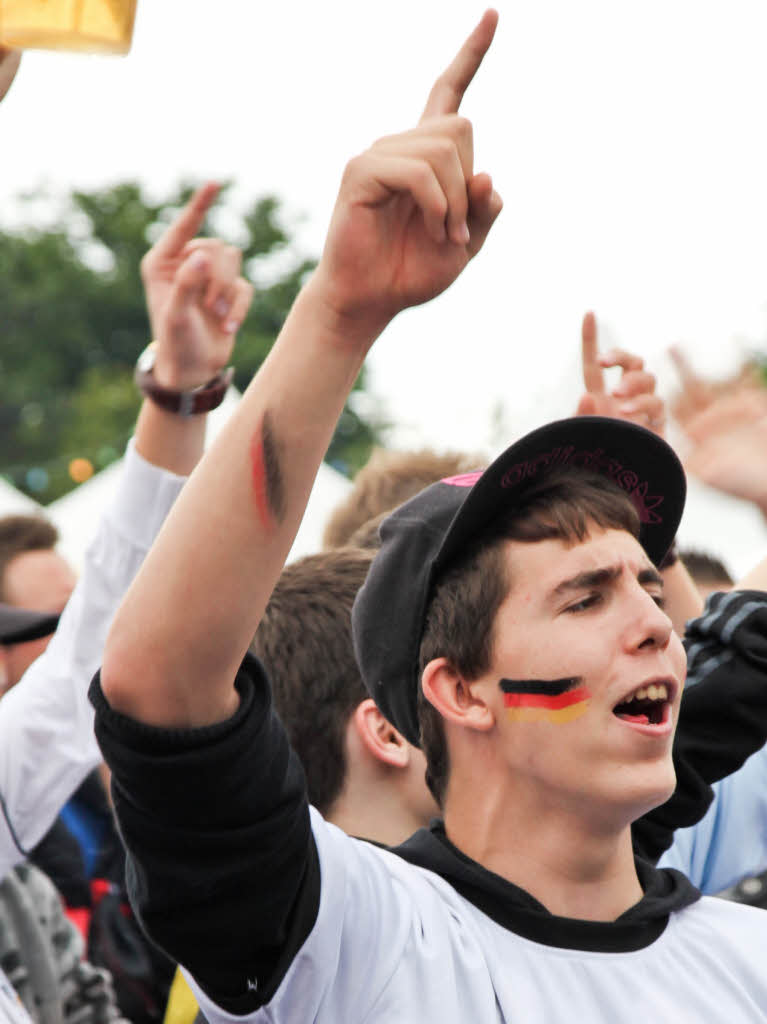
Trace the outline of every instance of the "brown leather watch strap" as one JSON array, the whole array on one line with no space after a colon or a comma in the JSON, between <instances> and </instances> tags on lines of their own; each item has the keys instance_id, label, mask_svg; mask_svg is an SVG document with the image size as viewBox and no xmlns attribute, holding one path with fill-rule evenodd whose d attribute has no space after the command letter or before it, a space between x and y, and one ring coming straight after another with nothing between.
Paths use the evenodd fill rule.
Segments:
<instances>
[{"instance_id":1,"label":"brown leather watch strap","mask_svg":"<svg viewBox=\"0 0 767 1024\"><path fill-rule=\"evenodd\" d=\"M135 382L142 394L164 410L185 417L209 412L221 404L234 375L234 367L223 370L208 382L187 392L161 386L154 378L154 351L151 345L139 356L134 375Z\"/></svg>"}]
</instances>

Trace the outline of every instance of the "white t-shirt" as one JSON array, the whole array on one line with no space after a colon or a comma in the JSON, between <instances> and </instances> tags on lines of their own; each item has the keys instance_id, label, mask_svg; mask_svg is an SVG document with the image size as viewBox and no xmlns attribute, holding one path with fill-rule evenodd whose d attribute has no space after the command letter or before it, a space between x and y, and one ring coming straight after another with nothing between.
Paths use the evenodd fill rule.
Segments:
<instances>
[{"instance_id":1,"label":"white t-shirt","mask_svg":"<svg viewBox=\"0 0 767 1024\"><path fill-rule=\"evenodd\" d=\"M313 928L269 1003L247 1016L234 1016L216 1007L190 978L190 983L210 1024L239 1021L331 1024L428 1022L436 1024L496 1024L500 1021L539 1024L578 1021L584 1024L621 1024L696 1021L711 1024L748 1024L767 1019L767 916L761 911L705 897L671 914L663 933L641 949L613 952L556 947L527 939L494 921L437 874L411 864L395 854L351 839L312 811L312 827L319 855L322 882L319 912Z\"/></svg>"}]
</instances>

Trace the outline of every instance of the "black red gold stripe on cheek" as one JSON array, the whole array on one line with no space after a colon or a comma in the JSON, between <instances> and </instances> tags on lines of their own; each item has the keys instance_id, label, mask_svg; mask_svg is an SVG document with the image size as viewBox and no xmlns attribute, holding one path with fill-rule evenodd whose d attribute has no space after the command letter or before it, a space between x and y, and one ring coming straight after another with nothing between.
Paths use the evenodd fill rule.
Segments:
<instances>
[{"instance_id":1,"label":"black red gold stripe on cheek","mask_svg":"<svg viewBox=\"0 0 767 1024\"><path fill-rule=\"evenodd\" d=\"M587 709L591 694L578 677L571 677L563 679L549 681L539 680L527 680L523 681L503 679L499 683L504 695L504 702L509 719L515 721L548 721L554 723L569 722L581 716Z\"/></svg>"}]
</instances>

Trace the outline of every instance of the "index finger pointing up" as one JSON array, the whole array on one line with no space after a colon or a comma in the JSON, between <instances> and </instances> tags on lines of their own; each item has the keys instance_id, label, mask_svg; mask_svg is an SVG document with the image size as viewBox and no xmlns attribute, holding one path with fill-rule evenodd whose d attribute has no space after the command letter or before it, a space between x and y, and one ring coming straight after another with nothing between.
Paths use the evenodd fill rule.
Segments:
<instances>
[{"instance_id":1,"label":"index finger pointing up","mask_svg":"<svg viewBox=\"0 0 767 1024\"><path fill-rule=\"evenodd\" d=\"M587 312L583 318L582 327L582 363L584 384L586 391L592 394L602 394L605 390L603 372L598 360L598 351L596 319L593 312Z\"/></svg>"},{"instance_id":2,"label":"index finger pointing up","mask_svg":"<svg viewBox=\"0 0 767 1024\"><path fill-rule=\"evenodd\" d=\"M463 97L490 46L494 36L498 20L498 12L490 8L485 13L479 23L465 42L454 59L434 83L420 120L458 112Z\"/></svg>"},{"instance_id":3,"label":"index finger pointing up","mask_svg":"<svg viewBox=\"0 0 767 1024\"><path fill-rule=\"evenodd\" d=\"M166 258L179 255L186 244L195 238L201 227L208 211L215 200L220 190L219 184L210 182L197 189L189 201L160 237L154 247L155 252Z\"/></svg>"}]
</instances>

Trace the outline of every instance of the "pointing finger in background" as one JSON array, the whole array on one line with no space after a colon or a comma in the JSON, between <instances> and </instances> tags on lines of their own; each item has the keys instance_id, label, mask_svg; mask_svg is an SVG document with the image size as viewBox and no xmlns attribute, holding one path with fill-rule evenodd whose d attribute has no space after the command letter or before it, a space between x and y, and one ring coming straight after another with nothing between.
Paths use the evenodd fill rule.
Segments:
<instances>
[{"instance_id":1,"label":"pointing finger in background","mask_svg":"<svg viewBox=\"0 0 767 1024\"><path fill-rule=\"evenodd\" d=\"M599 360L596 319L594 313L590 311L585 314L582 323L582 364L584 385L586 390L589 394L604 394L605 386L602 367Z\"/></svg>"}]
</instances>

